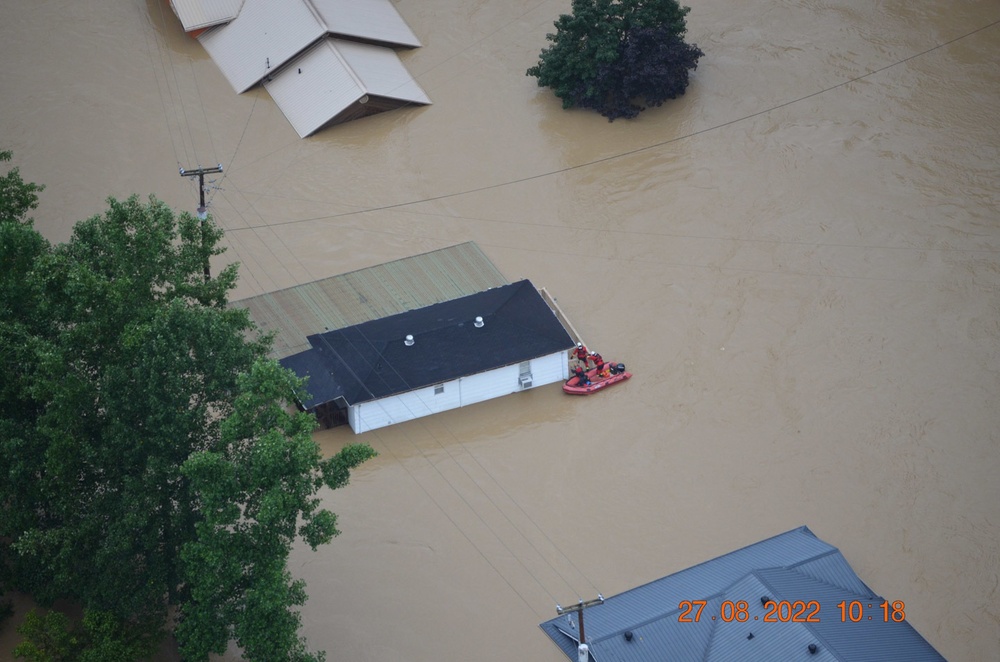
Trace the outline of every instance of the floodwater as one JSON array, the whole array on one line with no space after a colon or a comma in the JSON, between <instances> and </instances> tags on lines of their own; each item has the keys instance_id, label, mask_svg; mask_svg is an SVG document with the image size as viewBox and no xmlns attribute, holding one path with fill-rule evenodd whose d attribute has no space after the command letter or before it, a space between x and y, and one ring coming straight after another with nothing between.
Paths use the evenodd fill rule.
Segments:
<instances>
[{"instance_id":1,"label":"floodwater","mask_svg":"<svg viewBox=\"0 0 1000 662\"><path fill-rule=\"evenodd\" d=\"M317 433L324 451L361 439L382 453L324 501L339 515L343 535L318 552L295 550L291 569L309 584L303 634L333 662L565 660L536 625L555 614L555 604L611 595L803 524L842 551L864 581L885 598L905 601L907 619L950 661L1000 660L1000 55L1000 3L984 0L757 0L692 2L688 38L706 52L686 96L628 122L567 110L526 76L565 0L395 1L424 47L401 55L435 105L384 113L300 140L263 89L238 96L161 0L70 3L6 0L0 10L0 146L11 149L25 179L48 185L34 216L41 231L54 242L68 239L74 221L104 210L105 197L154 193L177 209L195 210L198 190L177 169L224 164L211 193L211 213L226 229L227 259L241 262L240 298L468 240L476 241L510 280L527 277L552 293L592 347L629 365L636 377L593 398L569 398L555 385L356 437L344 428Z\"/></svg>"}]
</instances>

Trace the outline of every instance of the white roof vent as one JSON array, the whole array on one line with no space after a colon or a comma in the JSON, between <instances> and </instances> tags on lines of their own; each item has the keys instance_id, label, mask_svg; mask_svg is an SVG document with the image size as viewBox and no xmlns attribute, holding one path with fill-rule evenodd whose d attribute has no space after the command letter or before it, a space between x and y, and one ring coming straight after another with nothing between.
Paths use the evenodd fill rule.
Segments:
<instances>
[{"instance_id":1,"label":"white roof vent","mask_svg":"<svg viewBox=\"0 0 1000 662\"><path fill-rule=\"evenodd\" d=\"M416 343L415 342L413 335L406 335L404 342L405 346L412 346Z\"/></svg>"},{"instance_id":2,"label":"white roof vent","mask_svg":"<svg viewBox=\"0 0 1000 662\"><path fill-rule=\"evenodd\" d=\"M477 328L482 328L484 325L484 321L482 317L478 315L475 319L474 326Z\"/></svg>"}]
</instances>

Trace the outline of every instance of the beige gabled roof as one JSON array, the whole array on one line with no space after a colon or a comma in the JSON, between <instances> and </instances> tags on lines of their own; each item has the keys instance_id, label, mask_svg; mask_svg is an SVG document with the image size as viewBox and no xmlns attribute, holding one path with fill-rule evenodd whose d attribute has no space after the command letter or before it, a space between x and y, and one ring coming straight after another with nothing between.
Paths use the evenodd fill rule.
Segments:
<instances>
[{"instance_id":1,"label":"beige gabled roof","mask_svg":"<svg viewBox=\"0 0 1000 662\"><path fill-rule=\"evenodd\" d=\"M244 0L170 0L171 7L182 23L184 30L188 32L228 22L234 19L239 13L243 4Z\"/></svg>"},{"instance_id":2,"label":"beige gabled roof","mask_svg":"<svg viewBox=\"0 0 1000 662\"><path fill-rule=\"evenodd\" d=\"M245 0L238 16L227 24L212 29L199 36L200 41L237 92L241 93L272 76L284 65L328 33L383 45L420 46L419 42L388 0Z\"/></svg>"},{"instance_id":3,"label":"beige gabled roof","mask_svg":"<svg viewBox=\"0 0 1000 662\"><path fill-rule=\"evenodd\" d=\"M353 107L349 114L363 115L408 104L429 104L430 100L406 69L394 51L385 47L330 38L326 38L263 83L265 87L296 131L303 138L313 133ZM370 97L381 97L377 101Z\"/></svg>"},{"instance_id":4,"label":"beige gabled roof","mask_svg":"<svg viewBox=\"0 0 1000 662\"><path fill-rule=\"evenodd\" d=\"M228 24L211 29L200 36L199 40L238 94L251 88L320 38L326 33L307 3L299 0L280 2L273 0L246 0L238 17Z\"/></svg>"},{"instance_id":5,"label":"beige gabled roof","mask_svg":"<svg viewBox=\"0 0 1000 662\"><path fill-rule=\"evenodd\" d=\"M305 0L311 2L330 34L363 40L390 46L420 47L421 43L397 11L390 0Z\"/></svg>"},{"instance_id":6,"label":"beige gabled roof","mask_svg":"<svg viewBox=\"0 0 1000 662\"><path fill-rule=\"evenodd\" d=\"M272 358L279 359L309 349L308 335L346 327L469 295L509 283L474 242L461 244L277 291L231 302L230 306L247 308L252 319L262 331L276 333Z\"/></svg>"},{"instance_id":7,"label":"beige gabled roof","mask_svg":"<svg viewBox=\"0 0 1000 662\"><path fill-rule=\"evenodd\" d=\"M347 64L353 70L368 94L419 104L431 104L430 100L406 69L395 52L387 48L343 40L331 39L330 41Z\"/></svg>"}]
</instances>

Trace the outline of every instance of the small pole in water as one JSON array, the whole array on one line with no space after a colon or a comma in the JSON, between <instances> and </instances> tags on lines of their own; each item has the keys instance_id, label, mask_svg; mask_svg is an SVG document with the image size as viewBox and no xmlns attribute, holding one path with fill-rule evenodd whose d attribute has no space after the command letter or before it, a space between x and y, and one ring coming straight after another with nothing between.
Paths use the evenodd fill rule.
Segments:
<instances>
[{"instance_id":1,"label":"small pole in water","mask_svg":"<svg viewBox=\"0 0 1000 662\"><path fill-rule=\"evenodd\" d=\"M193 177L197 176L199 180L200 204L198 210L198 217L202 223L202 230L203 248L204 246L205 224L207 217L207 206L205 200L205 191L204 178L206 174L221 173L223 170L220 163L216 167L208 168L198 168L194 170L188 170L184 168L179 169L181 177ZM210 280L210 273L209 256L205 255L204 276L206 282Z\"/></svg>"},{"instance_id":2,"label":"small pole in water","mask_svg":"<svg viewBox=\"0 0 1000 662\"><path fill-rule=\"evenodd\" d=\"M581 599L578 604L570 607L564 608L557 604L556 606L557 614L562 615L566 613L576 611L578 615L578 622L580 633L578 652L578 662L589 662L589 648L586 643L584 624L584 609L598 604L602 604L605 600L599 592L597 598L585 602Z\"/></svg>"}]
</instances>

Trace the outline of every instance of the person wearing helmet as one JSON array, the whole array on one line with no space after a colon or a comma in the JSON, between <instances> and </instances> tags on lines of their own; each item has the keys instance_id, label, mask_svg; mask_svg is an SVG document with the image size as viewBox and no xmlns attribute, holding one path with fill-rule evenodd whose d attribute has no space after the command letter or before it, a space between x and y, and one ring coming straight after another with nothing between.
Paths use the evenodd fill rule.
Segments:
<instances>
[{"instance_id":1,"label":"person wearing helmet","mask_svg":"<svg viewBox=\"0 0 1000 662\"><path fill-rule=\"evenodd\" d=\"M583 364L584 367L586 367L588 355L589 355L587 348L579 341L576 346L571 355L573 357Z\"/></svg>"},{"instance_id":2,"label":"person wearing helmet","mask_svg":"<svg viewBox=\"0 0 1000 662\"><path fill-rule=\"evenodd\" d=\"M603 370L605 363L602 357L599 353L595 352L591 352L589 356L590 360L593 362L595 367L597 367L599 373Z\"/></svg>"}]
</instances>

